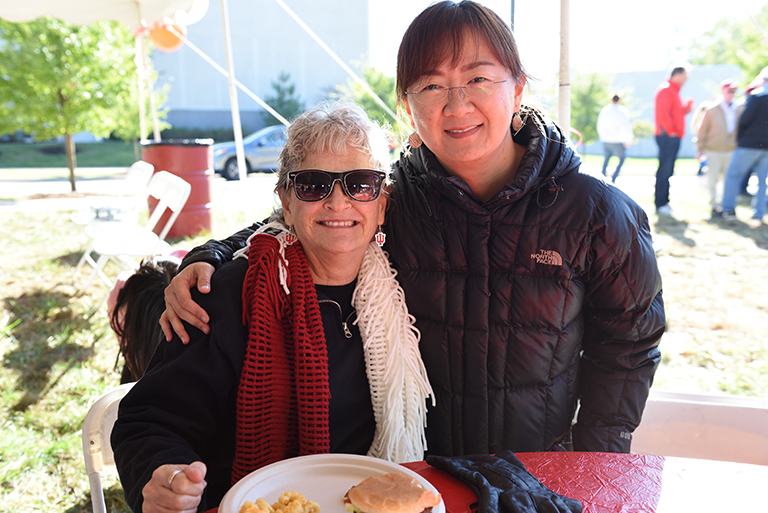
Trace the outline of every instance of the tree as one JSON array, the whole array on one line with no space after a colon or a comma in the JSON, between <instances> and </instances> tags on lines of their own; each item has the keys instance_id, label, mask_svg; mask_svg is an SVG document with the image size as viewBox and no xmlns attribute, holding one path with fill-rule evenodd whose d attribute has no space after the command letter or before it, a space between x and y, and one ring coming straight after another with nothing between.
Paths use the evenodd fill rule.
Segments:
<instances>
[{"instance_id":1,"label":"tree","mask_svg":"<svg viewBox=\"0 0 768 513\"><path fill-rule=\"evenodd\" d=\"M717 22L715 28L695 38L690 51L690 63L695 64L737 64L749 78L754 77L768 64L768 5L765 5L754 17L741 21L731 18L724 18Z\"/></svg>"},{"instance_id":2,"label":"tree","mask_svg":"<svg viewBox=\"0 0 768 513\"><path fill-rule=\"evenodd\" d=\"M395 125L396 121L391 116L361 85L351 80L346 84L337 86L333 94L335 97L348 99L355 102L363 108L371 119L375 120L381 124ZM363 70L363 79L371 89L387 106L391 111L395 112L397 104L395 85L395 79L371 67L366 66Z\"/></svg>"},{"instance_id":3,"label":"tree","mask_svg":"<svg viewBox=\"0 0 768 513\"><path fill-rule=\"evenodd\" d=\"M295 93L295 85L290 82L290 74L284 71L279 74L277 81L272 81L271 85L275 93L274 96L266 97L264 100L267 104L285 118L290 121L305 110L305 105ZM281 122L267 111L261 113L264 121L267 126L279 124Z\"/></svg>"},{"instance_id":4,"label":"tree","mask_svg":"<svg viewBox=\"0 0 768 513\"><path fill-rule=\"evenodd\" d=\"M138 102L135 93L139 84L134 61L134 39L128 27L117 22L101 21L85 26L73 26L54 18L42 18L29 23L11 23L0 19L0 134L22 130L41 140L64 137L72 191L76 191L75 172L76 164L75 145L71 136L84 130L100 137L106 137L138 117Z\"/></svg>"},{"instance_id":5,"label":"tree","mask_svg":"<svg viewBox=\"0 0 768 513\"><path fill-rule=\"evenodd\" d=\"M600 73L581 73L575 72L573 76L571 95L571 125L582 134L584 145L598 139L596 125L599 112L611 99L610 87L611 83L610 77Z\"/></svg>"}]
</instances>

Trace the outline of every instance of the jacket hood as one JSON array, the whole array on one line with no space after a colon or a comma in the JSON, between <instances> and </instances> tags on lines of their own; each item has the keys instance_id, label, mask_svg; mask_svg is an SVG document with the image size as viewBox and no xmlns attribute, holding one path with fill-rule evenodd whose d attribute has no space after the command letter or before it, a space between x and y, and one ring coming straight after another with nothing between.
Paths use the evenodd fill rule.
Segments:
<instances>
[{"instance_id":1,"label":"jacket hood","mask_svg":"<svg viewBox=\"0 0 768 513\"><path fill-rule=\"evenodd\" d=\"M517 134L513 134L513 141L526 147L515 176L497 196L502 195L509 199L516 199L522 197L563 176L579 169L581 159L570 141L565 135L561 128L539 111L524 105L519 112L525 124ZM417 149L405 149L394 166L401 169L406 179L423 187L432 185L442 194L449 196L472 194L471 189L464 181L447 173L430 149L423 145Z\"/></svg>"}]
</instances>

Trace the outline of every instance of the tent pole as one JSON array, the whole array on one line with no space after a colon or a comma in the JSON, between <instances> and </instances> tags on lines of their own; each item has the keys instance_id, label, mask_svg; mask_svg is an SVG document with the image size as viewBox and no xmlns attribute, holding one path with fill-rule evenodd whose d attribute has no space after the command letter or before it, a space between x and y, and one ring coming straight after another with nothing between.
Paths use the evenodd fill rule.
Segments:
<instances>
[{"instance_id":1,"label":"tent pole","mask_svg":"<svg viewBox=\"0 0 768 513\"><path fill-rule=\"evenodd\" d=\"M570 138L570 92L569 37L569 0L560 0L561 5L560 20L560 58L559 81L558 110L558 123L564 132L565 137Z\"/></svg>"},{"instance_id":2,"label":"tent pole","mask_svg":"<svg viewBox=\"0 0 768 513\"><path fill-rule=\"evenodd\" d=\"M153 92L152 75L152 69L148 58L146 36L142 33L141 38L142 55L144 62L149 101L153 124L153 129L155 142L160 142L161 140L155 101Z\"/></svg>"},{"instance_id":3,"label":"tent pole","mask_svg":"<svg viewBox=\"0 0 768 513\"><path fill-rule=\"evenodd\" d=\"M145 37L142 31L135 38L135 45L137 72L139 79L137 83L138 89L140 134L139 138L140 142L145 142L147 133L146 114L145 108L146 108L145 88L144 84L146 69L146 63L145 63L141 46L141 41L139 38Z\"/></svg>"},{"instance_id":4,"label":"tent pole","mask_svg":"<svg viewBox=\"0 0 768 513\"><path fill-rule=\"evenodd\" d=\"M224 38L228 75L229 92L234 135L236 148L236 154L238 166L239 176L241 180L247 179L247 169L245 161L242 136L242 131L235 82L235 76L231 43L227 0L221 0L221 4Z\"/></svg>"}]
</instances>

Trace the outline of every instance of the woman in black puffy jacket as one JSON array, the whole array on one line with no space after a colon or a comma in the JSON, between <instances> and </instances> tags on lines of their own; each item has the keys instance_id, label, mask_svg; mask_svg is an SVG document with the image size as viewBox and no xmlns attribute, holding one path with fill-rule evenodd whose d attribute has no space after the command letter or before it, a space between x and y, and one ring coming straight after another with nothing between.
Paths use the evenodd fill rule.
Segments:
<instances>
[{"instance_id":1,"label":"woman in black puffy jacket","mask_svg":"<svg viewBox=\"0 0 768 513\"><path fill-rule=\"evenodd\" d=\"M471 1L443 1L430 6L412 22L398 52L397 94L415 130L393 171L395 185L385 226L388 251L422 336L420 348L438 404L428 412L428 452L443 455L552 450L572 440L574 450L629 452L632 433L639 423L660 356L658 345L665 327L661 285L647 218L642 209L619 189L579 170L580 159L560 127L520 101L526 80L511 31L493 11ZM228 259L251 229L220 242L211 242L187 255L183 271L166 294L169 308L163 329L183 331L179 318L203 328L204 313L189 300L188 288L209 283L212 266Z\"/></svg>"}]
</instances>

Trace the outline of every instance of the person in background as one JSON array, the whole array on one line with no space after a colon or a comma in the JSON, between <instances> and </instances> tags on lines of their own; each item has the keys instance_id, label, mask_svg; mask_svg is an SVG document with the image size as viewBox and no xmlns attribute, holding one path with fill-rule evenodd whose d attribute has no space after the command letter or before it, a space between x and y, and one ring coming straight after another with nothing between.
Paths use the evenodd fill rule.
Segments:
<instances>
[{"instance_id":1,"label":"person in background","mask_svg":"<svg viewBox=\"0 0 768 513\"><path fill-rule=\"evenodd\" d=\"M657 213L663 215L671 215L672 211L669 202L670 179L674 172L674 168L681 141L685 131L685 115L691 111L693 106L693 100L688 100L684 105L680 96L680 90L687 80L688 76L688 66L677 66L670 72L670 78L658 87L655 94L655 134L657 145L659 149L658 156L659 164L656 172L655 195L655 205Z\"/></svg>"},{"instance_id":2,"label":"person in background","mask_svg":"<svg viewBox=\"0 0 768 513\"><path fill-rule=\"evenodd\" d=\"M744 177L754 172L758 179L758 190L752 200L753 212L753 219L761 221L766 213L766 179L768 175L768 86L768 66L756 76L757 87L753 89L745 104L737 124L737 145L730 162L726 174L722 206L722 218L728 220L736 219L735 209L737 197L742 189Z\"/></svg>"},{"instance_id":3,"label":"person in background","mask_svg":"<svg viewBox=\"0 0 768 513\"><path fill-rule=\"evenodd\" d=\"M387 257L374 238L384 220L387 201L385 168L389 161L388 142L384 132L355 104L333 103L310 110L293 121L287 131L276 188L282 204L269 223L251 237L242 251L213 275L213 292L195 297L212 313L209 334L192 329L189 346L177 339L157 350L146 373L121 401L111 441L126 501L134 512L203 511L217 506L232 484L263 465L297 456L330 452L364 454L400 463L423 460L427 398L432 394L418 350L419 336Z\"/></svg>"},{"instance_id":4,"label":"person in background","mask_svg":"<svg viewBox=\"0 0 768 513\"><path fill-rule=\"evenodd\" d=\"M762 84L758 77L746 87L743 100L740 109L743 110L744 105L753 92L754 91L761 88ZM754 172L754 171L744 174L739 195L740 196L751 199L753 195L748 189L750 179Z\"/></svg>"},{"instance_id":5,"label":"person in background","mask_svg":"<svg viewBox=\"0 0 768 513\"><path fill-rule=\"evenodd\" d=\"M414 130L392 171L395 184L385 222L386 247L422 336L420 349L436 398L436 406L428 409L427 441L430 454L446 456L497 453L504 451L545 451L571 447L580 451L629 452L660 357L658 346L666 325L660 278L646 212L621 190L579 169L582 162L564 131L538 110L522 103L527 78L511 30L500 17L480 3L437 1L417 16L405 33L398 54L396 86L398 100ZM167 337L174 330L185 338L180 318L206 331L209 315L190 298L190 286L204 293L211 291L210 272L227 260L256 227L251 227L223 241L212 241L190 252L166 293L167 310L162 320Z\"/></svg>"},{"instance_id":6,"label":"person in background","mask_svg":"<svg viewBox=\"0 0 768 513\"><path fill-rule=\"evenodd\" d=\"M737 107L734 98L737 88L734 80L728 79L720 83L721 96L707 106L703 112L696 134L697 151L706 157L711 210L713 216L719 216L722 211L722 200L724 179L736 144Z\"/></svg>"},{"instance_id":7,"label":"person in background","mask_svg":"<svg viewBox=\"0 0 768 513\"><path fill-rule=\"evenodd\" d=\"M626 157L626 149L631 146L633 139L629 110L621 104L621 97L616 93L612 98L612 102L601 109L597 121L597 129L598 135L603 144L605 157L602 169L603 176L607 176L607 168L611 157L615 155L620 159L610 180L615 183Z\"/></svg>"},{"instance_id":8,"label":"person in background","mask_svg":"<svg viewBox=\"0 0 768 513\"><path fill-rule=\"evenodd\" d=\"M692 139L695 144L697 141L696 133L697 134L702 121L705 110L710 106L711 102L709 101L701 101L693 112L691 119L691 130L694 135ZM698 177L704 176L707 163L706 155L698 152L697 158L699 165L697 172Z\"/></svg>"},{"instance_id":9,"label":"person in background","mask_svg":"<svg viewBox=\"0 0 768 513\"><path fill-rule=\"evenodd\" d=\"M121 376L121 384L136 381L142 376L157 346L164 337L159 324L160 317L165 309L164 291L177 271L185 251L168 256L158 256L143 260L136 271L129 271L118 276L115 285L111 290L107 302L107 309L110 325L117 337L119 344L119 352L125 360Z\"/></svg>"}]
</instances>

